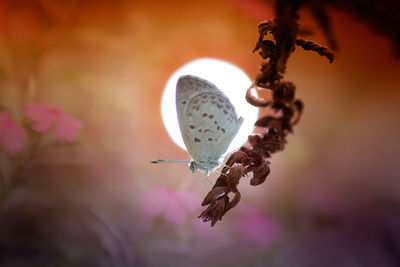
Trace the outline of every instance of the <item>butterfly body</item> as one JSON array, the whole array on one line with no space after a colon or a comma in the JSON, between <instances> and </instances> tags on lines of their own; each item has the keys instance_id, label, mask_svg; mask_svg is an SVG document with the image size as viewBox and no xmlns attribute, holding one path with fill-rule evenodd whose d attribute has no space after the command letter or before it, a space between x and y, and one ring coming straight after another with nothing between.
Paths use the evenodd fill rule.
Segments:
<instances>
[{"instance_id":1,"label":"butterfly body","mask_svg":"<svg viewBox=\"0 0 400 267\"><path fill-rule=\"evenodd\" d=\"M213 170L219 166L221 157L226 151L243 122L243 118L238 118L234 107L224 93L213 84L196 76L186 75L179 78L176 89L176 105L180 130L186 147L192 159L189 166L193 173L199 170L203 171L207 173Z\"/></svg>"}]
</instances>

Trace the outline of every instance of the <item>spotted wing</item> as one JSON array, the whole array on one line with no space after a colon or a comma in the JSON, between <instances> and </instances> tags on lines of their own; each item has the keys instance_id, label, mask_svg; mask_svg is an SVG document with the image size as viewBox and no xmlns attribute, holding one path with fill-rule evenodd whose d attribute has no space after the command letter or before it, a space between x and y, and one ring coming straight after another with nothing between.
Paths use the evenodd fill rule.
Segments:
<instances>
[{"instance_id":1,"label":"spotted wing","mask_svg":"<svg viewBox=\"0 0 400 267\"><path fill-rule=\"evenodd\" d=\"M178 81L176 91L176 103L179 125L184 142L192 159L197 162L213 160L218 160L227 149L238 131L243 121L242 117L238 119L234 108L227 97L213 84L203 79L190 75L180 77Z\"/></svg>"}]
</instances>

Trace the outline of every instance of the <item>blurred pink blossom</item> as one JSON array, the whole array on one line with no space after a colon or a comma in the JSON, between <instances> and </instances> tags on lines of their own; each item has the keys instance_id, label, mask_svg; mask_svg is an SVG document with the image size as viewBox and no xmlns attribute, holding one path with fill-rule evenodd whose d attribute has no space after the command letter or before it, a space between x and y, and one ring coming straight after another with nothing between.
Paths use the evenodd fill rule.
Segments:
<instances>
[{"instance_id":1,"label":"blurred pink blossom","mask_svg":"<svg viewBox=\"0 0 400 267\"><path fill-rule=\"evenodd\" d=\"M186 216L188 212L194 212L198 206L199 207L201 202L199 197L193 193L189 192L181 191L177 191L171 188L161 187L162 188L157 188L147 193L143 198L141 202L141 207L143 212L145 216L150 217L161 215L168 221L173 224L180 226L185 223Z\"/></svg>"},{"instance_id":2,"label":"blurred pink blossom","mask_svg":"<svg viewBox=\"0 0 400 267\"><path fill-rule=\"evenodd\" d=\"M341 203L342 199L339 197L335 196L335 192L330 191L326 188L319 188L315 186L310 186L309 188L305 188L304 191L300 195L301 199L299 199L300 205L299 205L302 209L303 215L307 215L312 216L318 213L324 213L331 216L338 216L342 214L344 210L345 205ZM333 189L333 186L330 188L328 189Z\"/></svg>"},{"instance_id":3,"label":"blurred pink blossom","mask_svg":"<svg viewBox=\"0 0 400 267\"><path fill-rule=\"evenodd\" d=\"M281 228L278 223L265 215L260 211L253 207L249 206L242 206L239 210L240 216L235 222L234 226L244 237L257 244L261 246L265 246L276 240L280 236L281 232Z\"/></svg>"},{"instance_id":4,"label":"blurred pink blossom","mask_svg":"<svg viewBox=\"0 0 400 267\"><path fill-rule=\"evenodd\" d=\"M24 113L26 117L32 120L33 124L33 129L40 133L44 133L49 131L55 122L55 134L57 138L61 141L66 141L70 142L75 140L79 131L83 128L83 124L78 120L68 114L60 108L52 108L45 105L39 102L33 102L28 104L25 108Z\"/></svg>"},{"instance_id":5,"label":"blurred pink blossom","mask_svg":"<svg viewBox=\"0 0 400 267\"><path fill-rule=\"evenodd\" d=\"M2 110L4 111L0 111L0 146L7 152L13 155L17 153L22 151L25 145L27 139L26 134L22 128L18 125L11 119L9 111Z\"/></svg>"}]
</instances>

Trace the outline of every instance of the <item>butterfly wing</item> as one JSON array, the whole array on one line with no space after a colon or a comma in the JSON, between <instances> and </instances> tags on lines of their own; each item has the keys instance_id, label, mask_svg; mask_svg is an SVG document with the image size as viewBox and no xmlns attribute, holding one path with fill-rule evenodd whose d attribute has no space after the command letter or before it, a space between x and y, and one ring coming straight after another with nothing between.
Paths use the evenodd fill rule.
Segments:
<instances>
[{"instance_id":1,"label":"butterfly wing","mask_svg":"<svg viewBox=\"0 0 400 267\"><path fill-rule=\"evenodd\" d=\"M179 125L184 142L190 155L195 162L202 163L217 161L227 149L241 126L243 119L237 117L234 107L226 96L213 84L203 79L189 75L181 77L178 81L176 91L176 103Z\"/></svg>"}]
</instances>

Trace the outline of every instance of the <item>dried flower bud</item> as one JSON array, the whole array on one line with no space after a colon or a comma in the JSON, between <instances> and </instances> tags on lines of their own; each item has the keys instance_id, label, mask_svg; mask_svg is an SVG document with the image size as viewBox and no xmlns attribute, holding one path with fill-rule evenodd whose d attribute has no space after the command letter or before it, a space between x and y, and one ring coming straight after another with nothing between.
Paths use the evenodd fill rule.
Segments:
<instances>
[{"instance_id":1,"label":"dried flower bud","mask_svg":"<svg viewBox=\"0 0 400 267\"><path fill-rule=\"evenodd\" d=\"M276 101L285 102L289 102L293 101L295 93L295 90L296 88L293 83L289 82L283 82L278 85L275 88L273 92L273 99Z\"/></svg>"},{"instance_id":2,"label":"dried flower bud","mask_svg":"<svg viewBox=\"0 0 400 267\"><path fill-rule=\"evenodd\" d=\"M251 90L253 89L252 87L248 89L246 93L246 101L252 105L258 107L266 107L272 104L272 102L271 101L267 101L263 99L257 97L251 94Z\"/></svg>"},{"instance_id":3,"label":"dried flower bud","mask_svg":"<svg viewBox=\"0 0 400 267\"><path fill-rule=\"evenodd\" d=\"M253 170L253 177L250 181L251 186L255 186L263 183L266 179L270 172L269 162L267 161L263 161L261 165L257 167Z\"/></svg>"},{"instance_id":4,"label":"dried flower bud","mask_svg":"<svg viewBox=\"0 0 400 267\"><path fill-rule=\"evenodd\" d=\"M205 206L216 200L222 196L226 193L226 187L220 186L216 186L218 187L213 187L210 191L206 196L201 205L204 206Z\"/></svg>"},{"instance_id":5,"label":"dried flower bud","mask_svg":"<svg viewBox=\"0 0 400 267\"><path fill-rule=\"evenodd\" d=\"M229 183L230 191L235 192L237 191L237 185L239 184L239 180L246 172L246 168L242 165L237 165L239 166L232 167L229 171Z\"/></svg>"},{"instance_id":6,"label":"dried flower bud","mask_svg":"<svg viewBox=\"0 0 400 267\"><path fill-rule=\"evenodd\" d=\"M229 198L226 196L223 197L214 201L208 206L206 210L201 213L198 217L198 218L202 218L203 222L211 221L211 226L212 226L218 221L216 220L221 220L222 217L225 212L225 207L228 202Z\"/></svg>"},{"instance_id":7,"label":"dried flower bud","mask_svg":"<svg viewBox=\"0 0 400 267\"><path fill-rule=\"evenodd\" d=\"M269 40L265 40L260 43L261 50L259 53L260 55L263 59L271 58L270 57L274 56L275 46L274 42L273 42Z\"/></svg>"}]
</instances>

